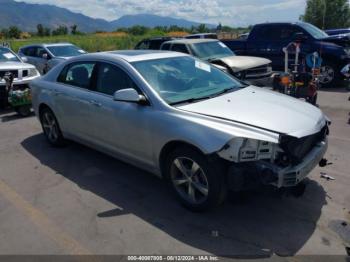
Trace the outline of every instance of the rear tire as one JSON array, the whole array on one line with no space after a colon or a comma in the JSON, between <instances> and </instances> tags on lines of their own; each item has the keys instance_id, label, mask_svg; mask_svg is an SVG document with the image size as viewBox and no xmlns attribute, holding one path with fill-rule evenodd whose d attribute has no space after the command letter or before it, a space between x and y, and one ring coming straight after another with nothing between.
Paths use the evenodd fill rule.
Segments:
<instances>
[{"instance_id":1,"label":"rear tire","mask_svg":"<svg viewBox=\"0 0 350 262\"><path fill-rule=\"evenodd\" d=\"M209 162L207 158L200 152L190 147L180 147L171 152L167 159L165 174L169 184L180 202L187 208L195 212L208 210L217 207L225 200L227 193L226 173L224 168L217 161Z\"/></svg>"},{"instance_id":2,"label":"rear tire","mask_svg":"<svg viewBox=\"0 0 350 262\"><path fill-rule=\"evenodd\" d=\"M54 114L51 109L47 108L44 108L40 114L40 119L43 130L44 133L46 138L51 145L56 147L60 147L64 146L66 141L65 140L63 136L58 122Z\"/></svg>"}]
</instances>

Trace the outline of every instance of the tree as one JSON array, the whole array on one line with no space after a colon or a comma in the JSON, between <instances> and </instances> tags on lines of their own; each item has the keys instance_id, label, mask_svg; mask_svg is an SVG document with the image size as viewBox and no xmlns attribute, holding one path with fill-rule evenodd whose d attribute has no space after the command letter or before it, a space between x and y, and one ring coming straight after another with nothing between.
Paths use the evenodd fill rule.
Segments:
<instances>
[{"instance_id":1,"label":"tree","mask_svg":"<svg viewBox=\"0 0 350 262\"><path fill-rule=\"evenodd\" d=\"M208 32L209 29L207 28L205 24L200 24L197 28L198 33L204 33Z\"/></svg>"},{"instance_id":2,"label":"tree","mask_svg":"<svg viewBox=\"0 0 350 262\"><path fill-rule=\"evenodd\" d=\"M146 34L149 29L150 28L148 28L144 26L136 25L132 27L128 30L130 34L135 35L142 35Z\"/></svg>"},{"instance_id":3,"label":"tree","mask_svg":"<svg viewBox=\"0 0 350 262\"><path fill-rule=\"evenodd\" d=\"M44 36L44 28L42 24L38 24L37 27L37 35L40 36Z\"/></svg>"},{"instance_id":4,"label":"tree","mask_svg":"<svg viewBox=\"0 0 350 262\"><path fill-rule=\"evenodd\" d=\"M76 35L78 33L77 28L79 27L75 24L70 27L71 29L71 33L72 35Z\"/></svg>"},{"instance_id":5,"label":"tree","mask_svg":"<svg viewBox=\"0 0 350 262\"><path fill-rule=\"evenodd\" d=\"M47 27L45 27L44 30L44 36L50 36L51 34L51 29Z\"/></svg>"},{"instance_id":6,"label":"tree","mask_svg":"<svg viewBox=\"0 0 350 262\"><path fill-rule=\"evenodd\" d=\"M9 28L9 29L4 31L5 34L4 34L6 38L14 38L19 39L21 35L22 32L21 31L17 26L12 26L10 27Z\"/></svg>"},{"instance_id":7,"label":"tree","mask_svg":"<svg viewBox=\"0 0 350 262\"><path fill-rule=\"evenodd\" d=\"M64 26L62 25L60 26L54 30L52 31L52 35L66 35L68 34L68 30L67 26Z\"/></svg>"},{"instance_id":8,"label":"tree","mask_svg":"<svg viewBox=\"0 0 350 262\"><path fill-rule=\"evenodd\" d=\"M305 12L305 14L300 17L302 21L308 22L318 27L323 29L340 28L350 27L350 5L348 0L308 0Z\"/></svg>"}]
</instances>

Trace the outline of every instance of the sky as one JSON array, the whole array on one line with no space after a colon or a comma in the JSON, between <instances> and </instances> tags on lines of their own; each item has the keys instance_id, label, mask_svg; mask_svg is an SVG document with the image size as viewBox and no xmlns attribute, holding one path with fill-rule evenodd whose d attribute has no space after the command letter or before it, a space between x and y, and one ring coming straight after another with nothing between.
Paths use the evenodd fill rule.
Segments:
<instances>
[{"instance_id":1,"label":"sky","mask_svg":"<svg viewBox=\"0 0 350 262\"><path fill-rule=\"evenodd\" d=\"M16 0L31 3L50 4L66 8L72 11L80 13L96 18L102 18L110 21L117 19L123 15L132 14L146 13L164 16L169 16L204 23L218 24L220 22L225 25L234 26L244 26L262 22L285 21L296 21L305 10L306 0L82 0Z\"/></svg>"}]
</instances>

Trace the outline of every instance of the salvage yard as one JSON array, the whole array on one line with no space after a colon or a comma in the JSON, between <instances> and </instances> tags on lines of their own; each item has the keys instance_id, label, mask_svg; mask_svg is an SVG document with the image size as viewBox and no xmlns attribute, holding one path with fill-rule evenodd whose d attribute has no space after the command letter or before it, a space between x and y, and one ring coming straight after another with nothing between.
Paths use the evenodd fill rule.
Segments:
<instances>
[{"instance_id":1,"label":"salvage yard","mask_svg":"<svg viewBox=\"0 0 350 262\"><path fill-rule=\"evenodd\" d=\"M311 175L303 195L276 191L266 188L239 196L232 196L223 206L211 212L203 213L192 213L179 205L161 180L143 171L86 147L73 143L64 148L56 149L48 145L42 133L39 123L35 117L19 118L15 113L0 111L0 254L161 254L169 255L210 254L239 257L247 255L253 256L330 255L346 255L346 246L350 247L350 132L349 118L350 108L349 93L343 89L332 89L319 92L319 105L332 121L329 149L326 156L331 164L324 168L317 167ZM321 178L321 172L335 180Z\"/></svg>"}]
</instances>

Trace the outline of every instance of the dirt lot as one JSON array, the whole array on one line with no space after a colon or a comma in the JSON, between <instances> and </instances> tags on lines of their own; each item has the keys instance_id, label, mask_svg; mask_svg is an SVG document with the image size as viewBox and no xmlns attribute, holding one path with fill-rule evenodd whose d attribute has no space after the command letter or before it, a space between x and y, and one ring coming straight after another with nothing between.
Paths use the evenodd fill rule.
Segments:
<instances>
[{"instance_id":1,"label":"dirt lot","mask_svg":"<svg viewBox=\"0 0 350 262\"><path fill-rule=\"evenodd\" d=\"M350 108L349 93L342 90L322 91L319 99L320 106L333 122L327 156L332 165L315 169L307 182L305 193L299 197L266 189L251 193L240 199L233 198L214 212L202 214L191 213L178 205L161 180L136 168L123 163L83 146L73 143L62 149L52 148L46 143L37 120L34 116L23 119L17 117L11 112L0 112L0 254L182 254L208 254L239 256L244 255L273 256L325 254L330 255L346 255L345 245L350 245L350 214L350 127L348 123ZM330 181L320 178L320 172L325 172L336 180Z\"/></svg>"}]
</instances>

